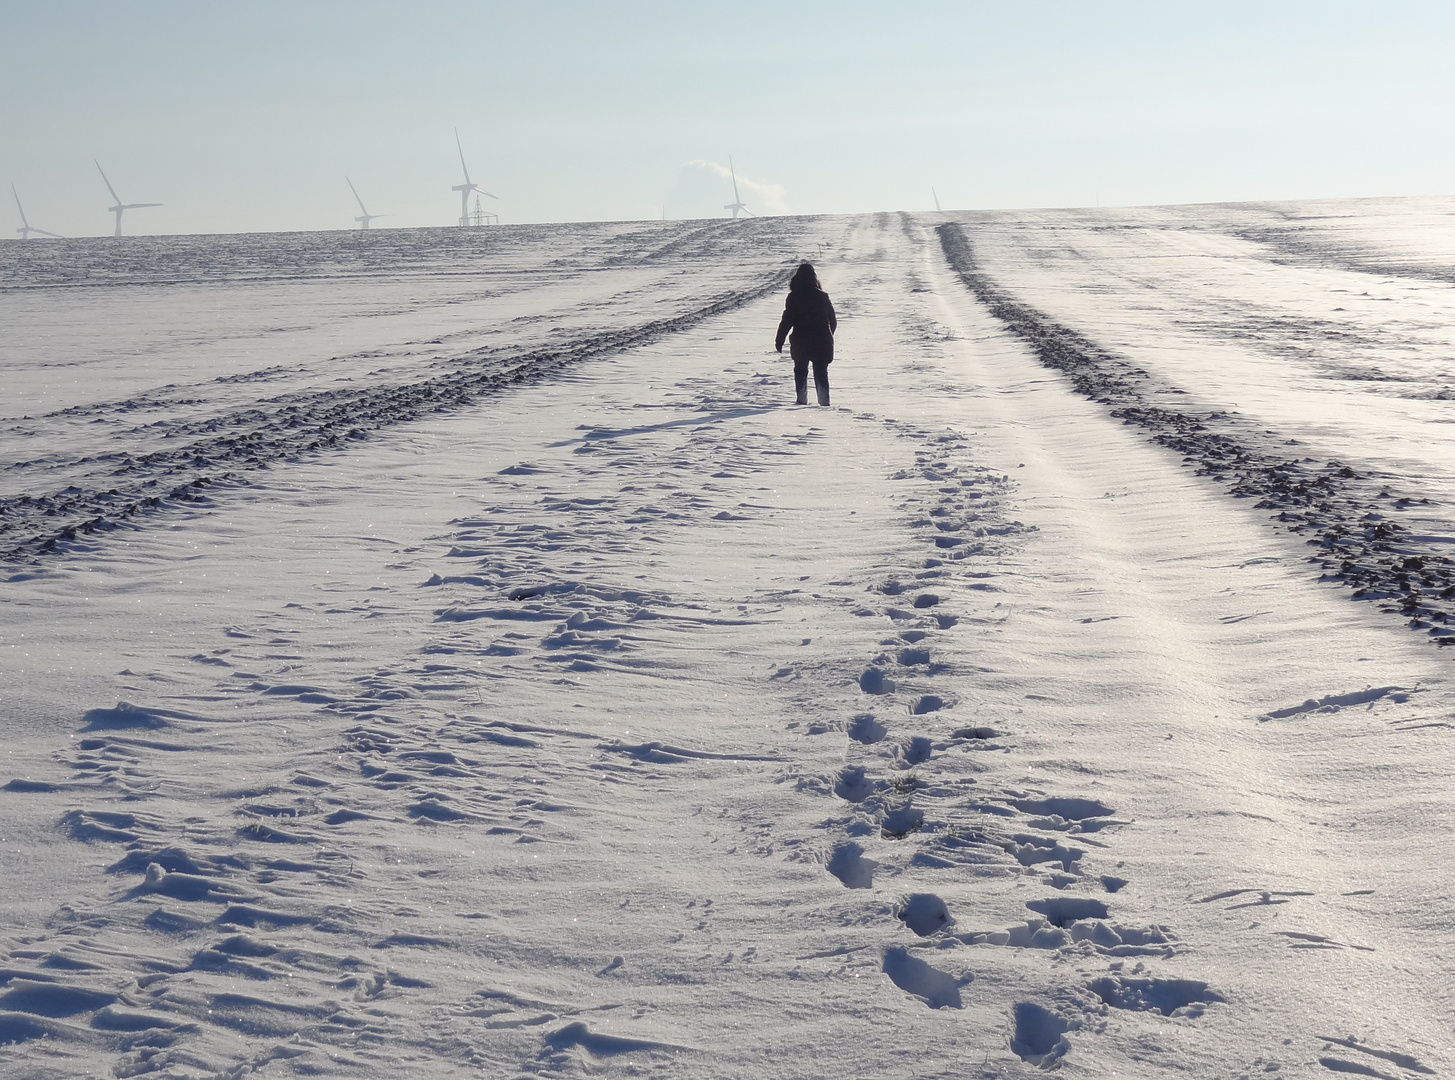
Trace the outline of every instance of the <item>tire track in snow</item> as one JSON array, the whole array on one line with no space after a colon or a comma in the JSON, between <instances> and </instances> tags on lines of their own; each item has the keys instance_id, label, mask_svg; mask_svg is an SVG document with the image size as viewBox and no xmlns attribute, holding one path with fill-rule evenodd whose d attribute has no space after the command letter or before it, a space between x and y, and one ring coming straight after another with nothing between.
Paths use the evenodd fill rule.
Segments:
<instances>
[{"instance_id":1,"label":"tire track in snow","mask_svg":"<svg viewBox=\"0 0 1455 1080\"><path fill-rule=\"evenodd\" d=\"M1318 550L1308 558L1322 569L1324 578L1346 584L1354 599L1378 602L1382 611L1403 616L1411 629L1424 630L1437 645L1455 644L1455 561L1443 553L1439 538L1423 536L1393 518L1430 503L1428 499L1396 492L1378 476L1360 473L1343 462L1291 458L1273 448L1281 441L1273 432L1258 432L1227 412L1198 413L1164 403L1185 392L1159 382L1143 370L1018 299L997 285L977 264L972 244L959 224L949 223L936 227L947 261L978 300L1033 350L1042 365L1066 375L1079 393L1111 409L1112 416L1147 430L1154 442L1183 454L1184 463L1225 486L1231 496L1256 499L1255 508L1275 511L1271 518Z\"/></svg>"},{"instance_id":2,"label":"tire track in snow","mask_svg":"<svg viewBox=\"0 0 1455 1080\"><path fill-rule=\"evenodd\" d=\"M1320 238L1316 226L1297 224L1300 219L1291 214L1280 215L1290 224L1278 225L1229 225L1223 231L1230 235L1262 245L1276 254L1269 260L1276 264L1294 262L1304 265L1330 266L1362 274L1455 284L1455 266L1401 262L1390 254L1348 242L1341 243L1326 236Z\"/></svg>"},{"instance_id":3,"label":"tire track in snow","mask_svg":"<svg viewBox=\"0 0 1455 1080\"><path fill-rule=\"evenodd\" d=\"M66 542L128 526L155 510L204 501L206 491L219 485L245 482L243 474L304 455L339 449L376 431L432 413L468 407L487 394L554 375L570 365L616 353L677 333L781 289L788 278L784 269L757 286L725 292L683 314L578 338L569 344L496 359L484 370L467 367L434 378L376 386L356 391L330 390L298 395L281 404L263 404L201 426L225 429L176 448L135 455L126 452L102 456L116 481L103 488L70 486L52 494L14 496L0 502L0 558L33 560L58 553Z\"/></svg>"},{"instance_id":4,"label":"tire track in snow","mask_svg":"<svg viewBox=\"0 0 1455 1080\"><path fill-rule=\"evenodd\" d=\"M0 251L0 293L116 287L190 286L200 283L309 282L381 278L393 281L417 275L449 275L474 279L500 269L539 268L542 249L560 251L554 265L579 265L584 261L603 257L615 263L644 261L713 236L716 228L685 221L648 221L521 225L462 230L456 227L356 230L322 232L126 237L120 245L111 238L69 238L35 248L6 244ZM725 229L740 230L744 223L721 222ZM450 261L472 259L467 268Z\"/></svg>"}]
</instances>

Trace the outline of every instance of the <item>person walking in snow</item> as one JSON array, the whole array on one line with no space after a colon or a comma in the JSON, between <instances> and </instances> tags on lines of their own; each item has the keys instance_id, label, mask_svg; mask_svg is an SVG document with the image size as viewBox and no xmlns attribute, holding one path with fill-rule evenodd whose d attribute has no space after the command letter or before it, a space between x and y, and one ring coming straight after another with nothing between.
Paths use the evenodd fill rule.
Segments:
<instances>
[{"instance_id":1,"label":"person walking in snow","mask_svg":"<svg viewBox=\"0 0 1455 1080\"><path fill-rule=\"evenodd\" d=\"M791 356L793 360L797 404L807 404L807 369L812 364L818 404L826 407L830 402L828 367L833 361L835 332L837 325L836 315L830 299L819 283L813 266L806 262L801 264L791 279L784 312L777 331L775 349L781 354L785 338L789 339Z\"/></svg>"}]
</instances>

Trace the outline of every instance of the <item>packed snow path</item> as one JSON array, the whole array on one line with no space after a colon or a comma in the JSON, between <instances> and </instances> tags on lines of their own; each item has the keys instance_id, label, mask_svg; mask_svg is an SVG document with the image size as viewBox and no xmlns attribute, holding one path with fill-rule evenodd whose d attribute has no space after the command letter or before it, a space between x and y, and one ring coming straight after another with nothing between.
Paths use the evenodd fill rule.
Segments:
<instances>
[{"instance_id":1,"label":"packed snow path","mask_svg":"<svg viewBox=\"0 0 1455 1080\"><path fill-rule=\"evenodd\" d=\"M1303 538L1086 396L978 300L946 258L937 224L958 223L988 280L1056 325L1186 394L1189 415L1259 404L1260 431L1313 443L1363 476L1383 470L1421 511L1420 537L1449 536L1444 449L1421 433L1419 405L1394 403L1383 438L1362 440L1333 419L1315 430L1289 395L1317 390L1256 362L1265 339L1226 332L1213 354L1154 364L1176 320L1108 275L1078 278L1024 238L1032 218L877 215L677 230L700 250L640 227L539 230L541 277L519 300L448 305L472 336L505 332L512 357L545 350L519 329L605 343L573 365L433 411L402 407L341 448L301 445L228 483L13 559L4 589L10 780L3 798L6 944L0 1018L4 1070L17 1075L326 1075L997 1076L1001 1075L1420 1076L1449 1073L1451 911L1448 657L1422 629L1326 580ZM1116 235L1108 265L1165 242L1224 246L1228 265L1290 285L1257 290L1266 306L1305 304L1316 231L1273 247L1261 209L1062 215L1040 230ZM781 300L752 292L801 255L814 257L843 317L832 409L792 408L789 364L769 348ZM1393 351L1434 379L1455 301L1420 247L1402 256L1430 308ZM460 370L479 340L421 349L369 320L367 349L409 352L395 371L363 381L388 393ZM181 324L233 302L240 346L199 379L231 375L257 335L252 305L158 283L126 286ZM80 478L110 433L59 422L46 467L8 441L10 460ZM331 349L304 336L274 363L292 391L326 405ZM48 400L46 410L163 397L139 355L115 366L135 389ZM470 297L478 253L450 252L413 288ZM105 284L5 293L6 307L55 318ZM241 407L221 381L156 415L192 425ZM1424 207L1400 204L1365 215L1366 248ZM309 286L351 327L353 279ZM637 283L634 256L662 251L660 277ZM582 281L616 303L582 320ZM1369 276L1346 251L1333 274Z\"/></svg>"}]
</instances>

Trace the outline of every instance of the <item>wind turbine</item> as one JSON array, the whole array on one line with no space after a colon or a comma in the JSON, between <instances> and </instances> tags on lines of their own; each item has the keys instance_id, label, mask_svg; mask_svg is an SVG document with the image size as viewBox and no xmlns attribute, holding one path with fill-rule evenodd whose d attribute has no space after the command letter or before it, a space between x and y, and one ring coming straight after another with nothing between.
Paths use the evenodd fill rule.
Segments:
<instances>
[{"instance_id":1,"label":"wind turbine","mask_svg":"<svg viewBox=\"0 0 1455 1080\"><path fill-rule=\"evenodd\" d=\"M746 213L750 216L755 216L740 199L736 182L735 171L731 157L730 158L730 172L734 193L734 202L730 204L725 204L724 209L732 210L732 216L735 220L741 212Z\"/></svg>"},{"instance_id":2,"label":"wind turbine","mask_svg":"<svg viewBox=\"0 0 1455 1080\"><path fill-rule=\"evenodd\" d=\"M932 195L934 199L935 205L937 212L941 212L941 207L936 193L934 188L932 186Z\"/></svg>"},{"instance_id":3,"label":"wind turbine","mask_svg":"<svg viewBox=\"0 0 1455 1080\"><path fill-rule=\"evenodd\" d=\"M121 229L122 214L125 210L130 209L160 206L164 204L154 203L132 204L123 204L101 168L98 160L96 162L98 169L116 204L107 209L116 215L116 223L114 236L118 237L122 236Z\"/></svg>"},{"instance_id":4,"label":"wind turbine","mask_svg":"<svg viewBox=\"0 0 1455 1080\"><path fill-rule=\"evenodd\" d=\"M470 215L468 201L471 192L477 192L493 199L498 198L470 181L457 128L455 132L459 154L464 175L464 184L452 186L453 191L460 192L462 202L459 223L460 227L468 227L470 223Z\"/></svg>"},{"instance_id":5,"label":"wind turbine","mask_svg":"<svg viewBox=\"0 0 1455 1080\"><path fill-rule=\"evenodd\" d=\"M368 229L372 220L387 215L373 215L369 214L350 179L346 175L346 180L354 196L360 207L362 216L354 218L360 225L360 229Z\"/></svg>"},{"instance_id":6,"label":"wind turbine","mask_svg":"<svg viewBox=\"0 0 1455 1080\"><path fill-rule=\"evenodd\" d=\"M12 190L22 222L22 227L16 230L20 235L22 239L29 239L30 233L37 233L41 235L60 238L60 234L56 234L45 230L29 226L15 188L12 182Z\"/></svg>"}]
</instances>

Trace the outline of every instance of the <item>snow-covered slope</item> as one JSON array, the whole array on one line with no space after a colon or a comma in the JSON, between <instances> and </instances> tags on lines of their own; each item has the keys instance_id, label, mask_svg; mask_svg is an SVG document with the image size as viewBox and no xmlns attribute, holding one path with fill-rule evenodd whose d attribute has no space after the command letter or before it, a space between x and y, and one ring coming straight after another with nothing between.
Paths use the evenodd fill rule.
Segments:
<instances>
[{"instance_id":1,"label":"snow-covered slope","mask_svg":"<svg viewBox=\"0 0 1455 1080\"><path fill-rule=\"evenodd\" d=\"M296 237L1 245L5 342L3 674L8 780L0 794L3 944L0 1069L8 1075L317 1075L1004 1076L1440 1075L1451 1070L1450 712L1438 582L1450 526L1438 387L1455 313L1433 229L1455 205L1411 201L1009 215L915 215ZM784 267L812 257L841 314L832 408L793 408L789 362L771 351ZM1324 377L1373 367L1405 381ZM1370 303L1329 301L1333 284Z\"/></svg>"}]
</instances>

